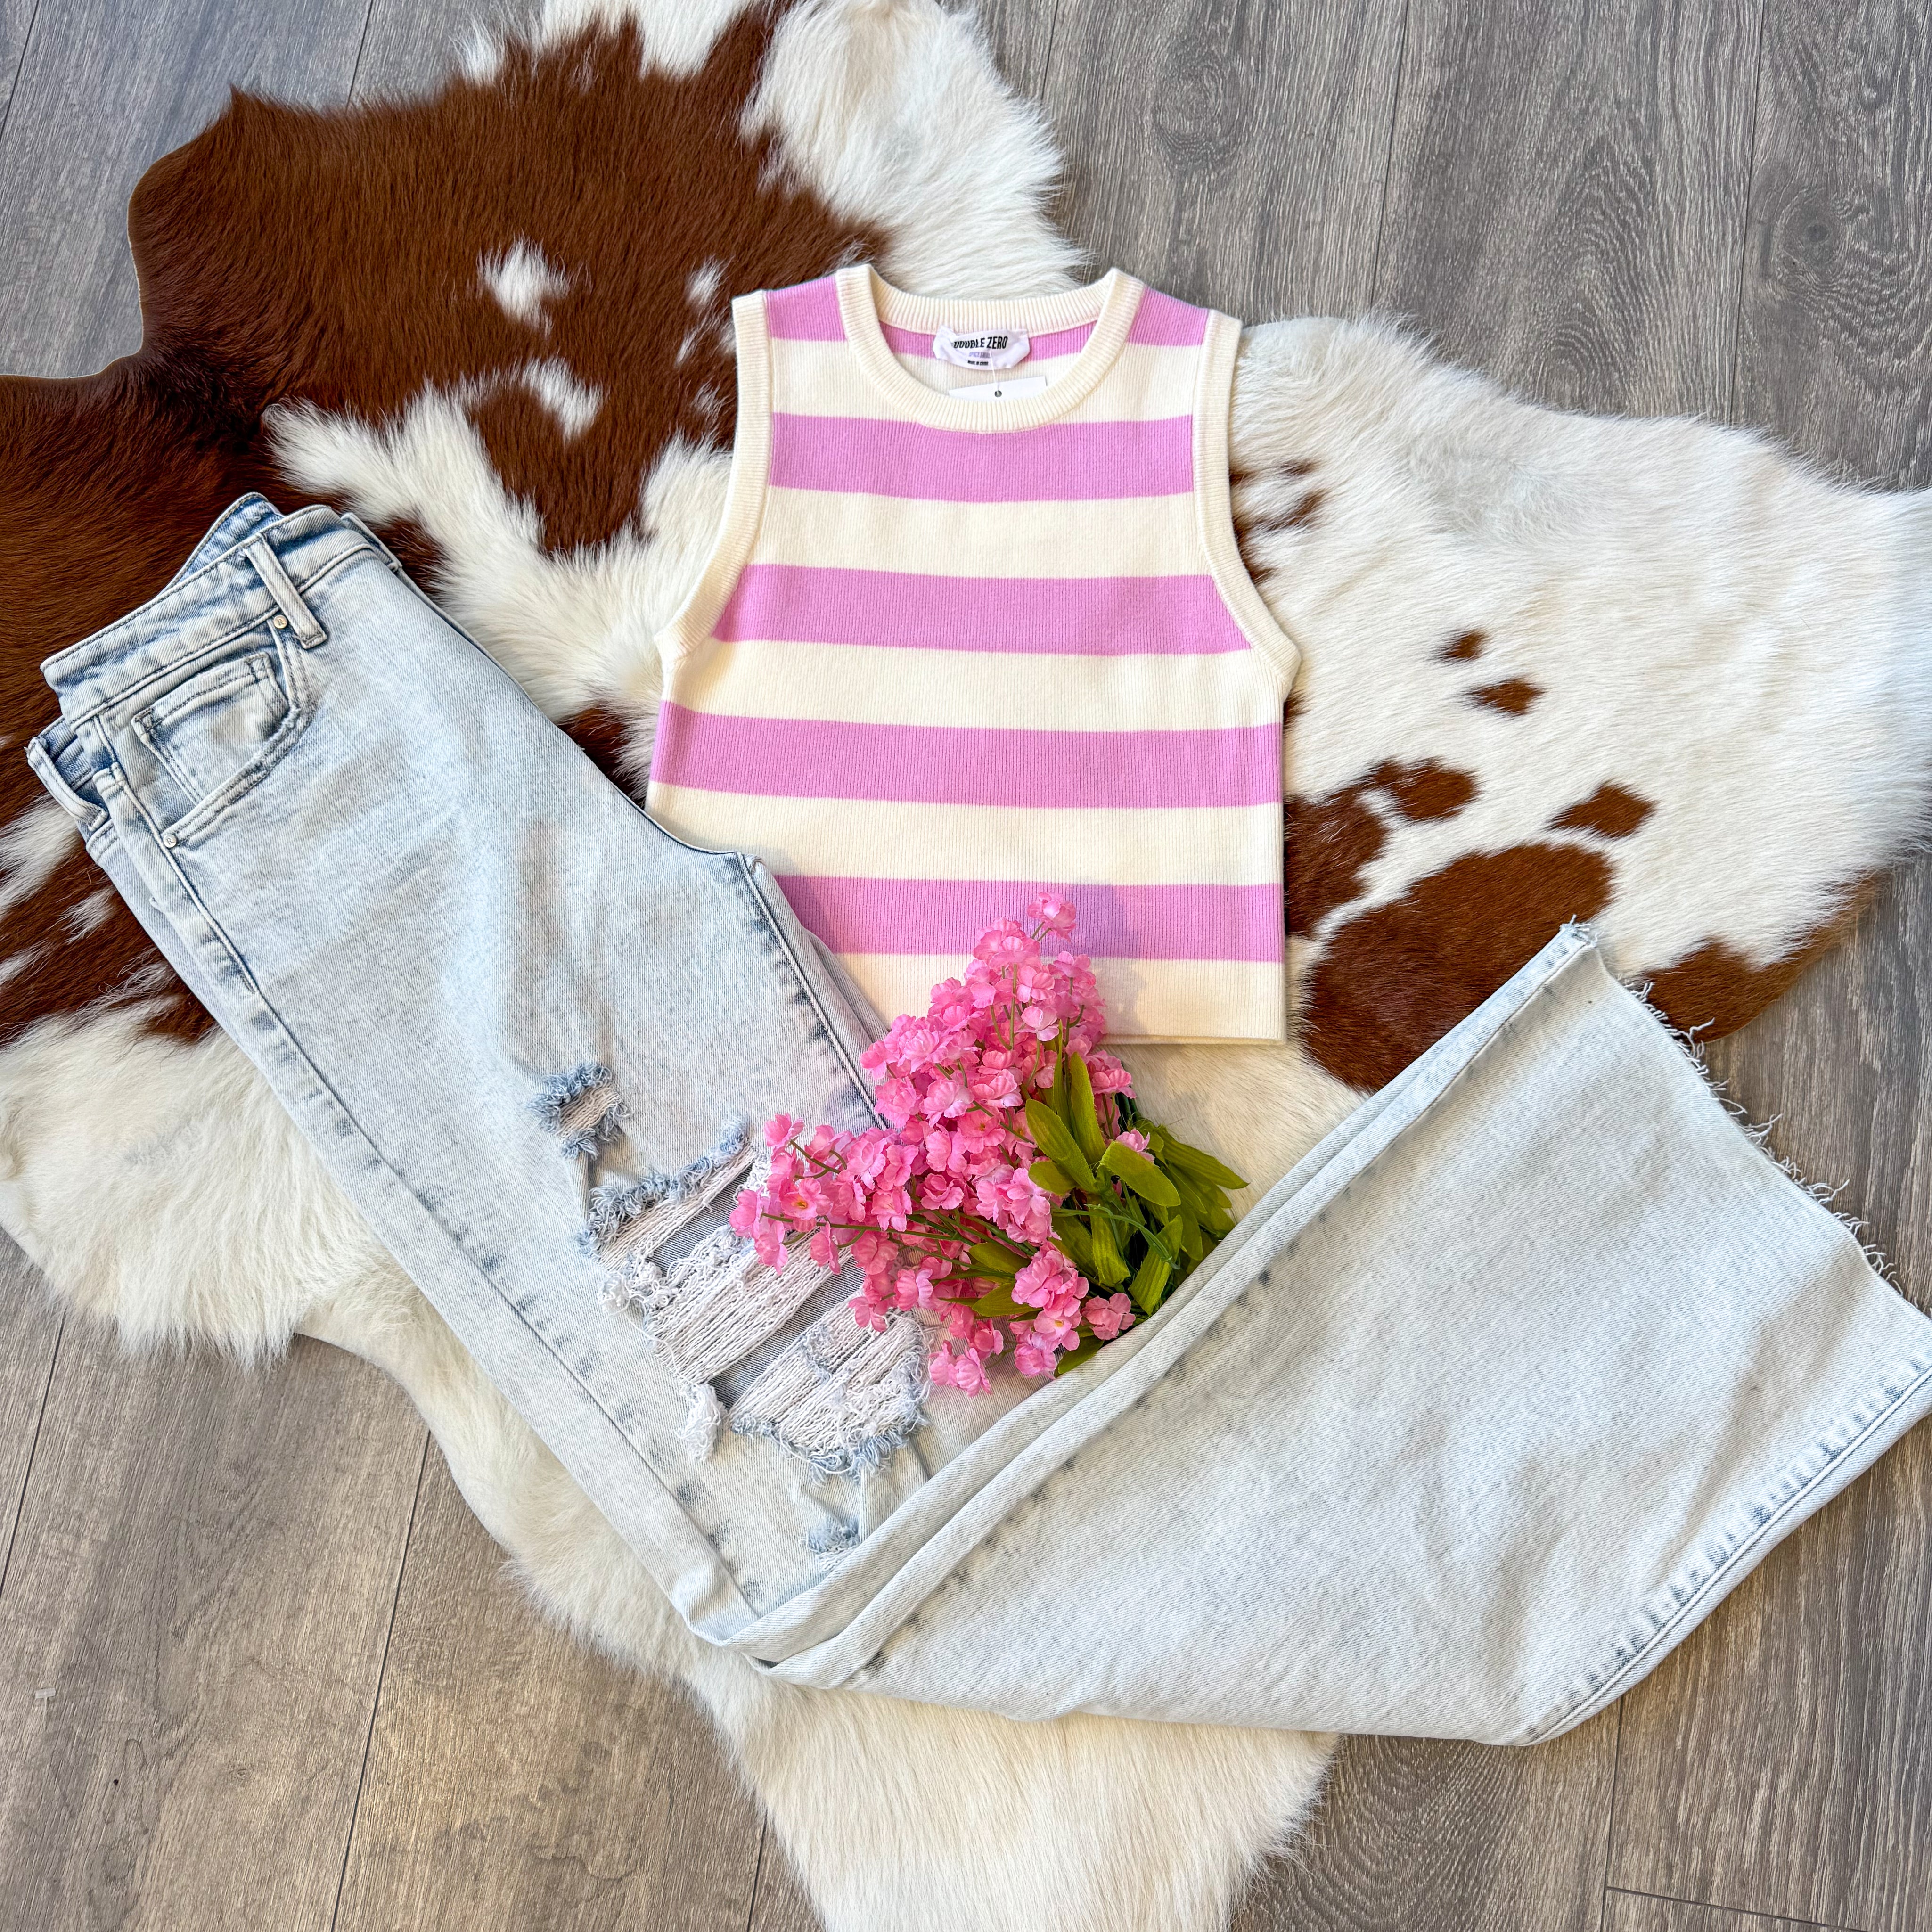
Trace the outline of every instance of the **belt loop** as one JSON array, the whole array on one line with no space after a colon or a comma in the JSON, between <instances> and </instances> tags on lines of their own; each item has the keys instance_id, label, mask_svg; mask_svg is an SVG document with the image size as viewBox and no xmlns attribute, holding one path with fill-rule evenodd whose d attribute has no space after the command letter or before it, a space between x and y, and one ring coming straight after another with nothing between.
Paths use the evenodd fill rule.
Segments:
<instances>
[{"instance_id":1,"label":"belt loop","mask_svg":"<svg viewBox=\"0 0 1932 1932\"><path fill-rule=\"evenodd\" d=\"M406 574L402 565L389 548L369 524L353 512L344 512L340 514L340 520L360 533L374 548L392 572L399 575Z\"/></svg>"},{"instance_id":2,"label":"belt loop","mask_svg":"<svg viewBox=\"0 0 1932 1932\"><path fill-rule=\"evenodd\" d=\"M98 804L81 797L68 785L59 771L55 755L45 740L63 731L70 740L74 734L62 721L41 734L30 739L25 751L27 761L46 789L76 822L84 837L91 836L108 817L106 812Z\"/></svg>"},{"instance_id":3,"label":"belt loop","mask_svg":"<svg viewBox=\"0 0 1932 1932\"><path fill-rule=\"evenodd\" d=\"M243 554L248 556L303 648L309 649L323 642L326 634L292 584L266 538L258 536L242 545Z\"/></svg>"}]
</instances>

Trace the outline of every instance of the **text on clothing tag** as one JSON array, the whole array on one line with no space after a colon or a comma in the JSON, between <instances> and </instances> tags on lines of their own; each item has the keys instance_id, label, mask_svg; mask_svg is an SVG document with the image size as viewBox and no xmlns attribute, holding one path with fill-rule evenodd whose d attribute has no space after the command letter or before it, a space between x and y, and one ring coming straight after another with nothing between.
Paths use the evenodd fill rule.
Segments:
<instances>
[{"instance_id":1,"label":"text on clothing tag","mask_svg":"<svg viewBox=\"0 0 1932 1932\"><path fill-rule=\"evenodd\" d=\"M982 369L1007 369L1024 360L1030 352L1030 338L1018 331L988 328L965 334L947 325L936 331L933 340L933 354L937 358L962 367Z\"/></svg>"}]
</instances>

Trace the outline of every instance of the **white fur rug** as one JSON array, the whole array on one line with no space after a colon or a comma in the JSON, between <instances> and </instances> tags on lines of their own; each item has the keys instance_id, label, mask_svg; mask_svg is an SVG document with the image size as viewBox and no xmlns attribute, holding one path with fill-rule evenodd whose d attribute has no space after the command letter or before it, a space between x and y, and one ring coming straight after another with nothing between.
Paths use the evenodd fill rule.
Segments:
<instances>
[{"instance_id":1,"label":"white fur rug","mask_svg":"<svg viewBox=\"0 0 1932 1932\"><path fill-rule=\"evenodd\" d=\"M1912 832L1932 746L1932 505L1837 489L1749 436L1696 424L1582 419L1522 405L1372 324L1297 320L1252 329L1236 387L1237 496L1250 567L1306 656L1288 752L1296 805L1294 986L1309 1030L1295 1048L1145 1050L1135 1072L1154 1109L1268 1185L1347 1110L1574 912L1593 916L1615 961L1682 996L1661 1002L1682 1022L1736 1022L1776 991ZM470 1503L548 1612L639 1667L678 1676L704 1702L832 1932L1213 1932L1247 1868L1306 1812L1331 1740L1084 1720L1037 1726L775 1685L691 1640L637 1564L371 1239L239 1054L218 1034L189 1046L147 1032L127 1007L44 1021L0 1053L0 1216L60 1292L138 1342L176 1337L269 1358L298 1331L348 1348L390 1372L418 1404ZM559 718L602 706L628 722L628 769L646 759L656 673L646 640L680 598L722 505L724 458L674 440L650 472L637 517L608 544L557 554L494 470L459 387L430 386L384 421L290 410L276 426L286 475L379 524L407 519L441 551L435 594ZM923 0L824 0L784 16L756 99L789 166L840 214L877 224L891 279L929 292L1016 292L1067 285L1075 257L1040 213L1058 161L1037 116L998 82L972 22ZM736 0L562 3L535 30L540 46L602 20L635 21L652 58L680 73L698 68ZM4 891L73 854L9 827ZM1070 1841L1043 1823L1072 1788L1089 1828ZM945 1811L915 1814L905 1791L952 1793ZM500 50L479 40L469 65L487 81Z\"/></svg>"}]
</instances>

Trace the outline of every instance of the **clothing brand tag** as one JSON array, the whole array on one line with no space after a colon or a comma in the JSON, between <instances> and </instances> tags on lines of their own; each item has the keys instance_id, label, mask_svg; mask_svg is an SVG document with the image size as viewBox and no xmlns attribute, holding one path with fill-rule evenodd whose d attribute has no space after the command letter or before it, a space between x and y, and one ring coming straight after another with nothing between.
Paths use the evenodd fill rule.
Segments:
<instances>
[{"instance_id":1,"label":"clothing brand tag","mask_svg":"<svg viewBox=\"0 0 1932 1932\"><path fill-rule=\"evenodd\" d=\"M959 400L986 400L1012 399L1039 394L1048 387L1048 377L1044 374L1006 378L992 382L956 388L944 392Z\"/></svg>"},{"instance_id":2,"label":"clothing brand tag","mask_svg":"<svg viewBox=\"0 0 1932 1932\"><path fill-rule=\"evenodd\" d=\"M1024 333L1010 330L983 329L968 334L948 326L934 332L932 352L936 358L964 368L1001 370L1012 368L1024 359L1030 352L1030 338Z\"/></svg>"}]
</instances>

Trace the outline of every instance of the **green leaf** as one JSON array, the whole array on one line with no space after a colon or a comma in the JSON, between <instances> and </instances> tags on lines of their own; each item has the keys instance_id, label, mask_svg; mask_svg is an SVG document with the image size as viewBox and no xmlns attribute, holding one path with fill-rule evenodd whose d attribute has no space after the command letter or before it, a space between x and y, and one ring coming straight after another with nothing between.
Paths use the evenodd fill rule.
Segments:
<instances>
[{"instance_id":1,"label":"green leaf","mask_svg":"<svg viewBox=\"0 0 1932 1932\"><path fill-rule=\"evenodd\" d=\"M1166 1291L1172 1272L1169 1264L1158 1253L1150 1251L1142 1262L1131 1283L1129 1292L1132 1299L1144 1314L1151 1315L1158 1306Z\"/></svg>"},{"instance_id":2,"label":"green leaf","mask_svg":"<svg viewBox=\"0 0 1932 1932\"><path fill-rule=\"evenodd\" d=\"M1181 1197L1173 1181L1142 1154L1127 1147L1120 1141L1108 1143L1099 1162L1100 1170L1119 1180L1156 1206L1171 1210L1180 1205Z\"/></svg>"},{"instance_id":3,"label":"green leaf","mask_svg":"<svg viewBox=\"0 0 1932 1932\"><path fill-rule=\"evenodd\" d=\"M1100 1185L1089 1163L1065 1124L1045 1102L1036 1099L1028 1100L1024 1110L1030 1135L1036 1147L1066 1173L1083 1192L1097 1192Z\"/></svg>"},{"instance_id":4,"label":"green leaf","mask_svg":"<svg viewBox=\"0 0 1932 1932\"><path fill-rule=\"evenodd\" d=\"M1056 1114L1064 1121L1068 1118L1070 1090L1070 1077L1067 1064L1068 1056L1063 1042L1056 1064L1054 1082L1049 1094L1050 1104Z\"/></svg>"},{"instance_id":5,"label":"green leaf","mask_svg":"<svg viewBox=\"0 0 1932 1932\"><path fill-rule=\"evenodd\" d=\"M1181 1204L1190 1210L1202 1227L1218 1235L1226 1234L1235 1223L1231 1206L1220 1187L1197 1180L1184 1170L1174 1169L1168 1177L1178 1191Z\"/></svg>"},{"instance_id":6,"label":"green leaf","mask_svg":"<svg viewBox=\"0 0 1932 1932\"><path fill-rule=\"evenodd\" d=\"M1094 1264L1092 1278L1106 1288L1117 1287L1128 1280L1130 1272L1123 1258L1111 1224L1106 1216L1096 1214L1091 1222L1090 1241Z\"/></svg>"},{"instance_id":7,"label":"green leaf","mask_svg":"<svg viewBox=\"0 0 1932 1932\"><path fill-rule=\"evenodd\" d=\"M1090 1280L1094 1277L1094 1264L1088 1222L1084 1216L1071 1210L1056 1210L1052 1217L1057 1243L1082 1275Z\"/></svg>"},{"instance_id":8,"label":"green leaf","mask_svg":"<svg viewBox=\"0 0 1932 1932\"><path fill-rule=\"evenodd\" d=\"M1097 1338L1090 1336L1082 1339L1076 1348L1061 1355L1055 1367L1054 1374L1057 1377L1081 1365L1098 1353L1104 1345Z\"/></svg>"},{"instance_id":9,"label":"green leaf","mask_svg":"<svg viewBox=\"0 0 1932 1932\"><path fill-rule=\"evenodd\" d=\"M984 1318L999 1320L1029 1319L1039 1312L1037 1309L1019 1304L1003 1289L995 1289L970 1304L974 1312Z\"/></svg>"},{"instance_id":10,"label":"green leaf","mask_svg":"<svg viewBox=\"0 0 1932 1932\"><path fill-rule=\"evenodd\" d=\"M1024 1263L1024 1258L997 1243L983 1241L974 1244L968 1251L968 1258L976 1274L1010 1279L1016 1276Z\"/></svg>"},{"instance_id":11,"label":"green leaf","mask_svg":"<svg viewBox=\"0 0 1932 1932\"><path fill-rule=\"evenodd\" d=\"M1184 1274L1185 1249L1182 1238L1183 1210L1162 1224L1157 1234L1150 1238L1152 1250L1160 1254L1177 1274Z\"/></svg>"},{"instance_id":12,"label":"green leaf","mask_svg":"<svg viewBox=\"0 0 1932 1932\"><path fill-rule=\"evenodd\" d=\"M1088 1070L1082 1056L1070 1054L1064 1058L1070 1078L1070 1096L1066 1118L1080 1149L1090 1162L1100 1162L1108 1143L1100 1121Z\"/></svg>"},{"instance_id":13,"label":"green leaf","mask_svg":"<svg viewBox=\"0 0 1932 1932\"><path fill-rule=\"evenodd\" d=\"M1210 1154L1168 1135L1161 1157L1164 1163L1202 1182L1223 1189L1238 1190L1249 1185L1245 1179Z\"/></svg>"},{"instance_id":14,"label":"green leaf","mask_svg":"<svg viewBox=\"0 0 1932 1932\"><path fill-rule=\"evenodd\" d=\"M1201 1229L1195 1216L1184 1203L1178 1216L1182 1252L1196 1264L1204 1258L1206 1250Z\"/></svg>"},{"instance_id":15,"label":"green leaf","mask_svg":"<svg viewBox=\"0 0 1932 1932\"><path fill-rule=\"evenodd\" d=\"M1035 1184L1049 1194L1062 1198L1073 1191L1073 1184L1070 1177L1052 1160L1043 1158L1032 1163L1028 1172Z\"/></svg>"}]
</instances>

